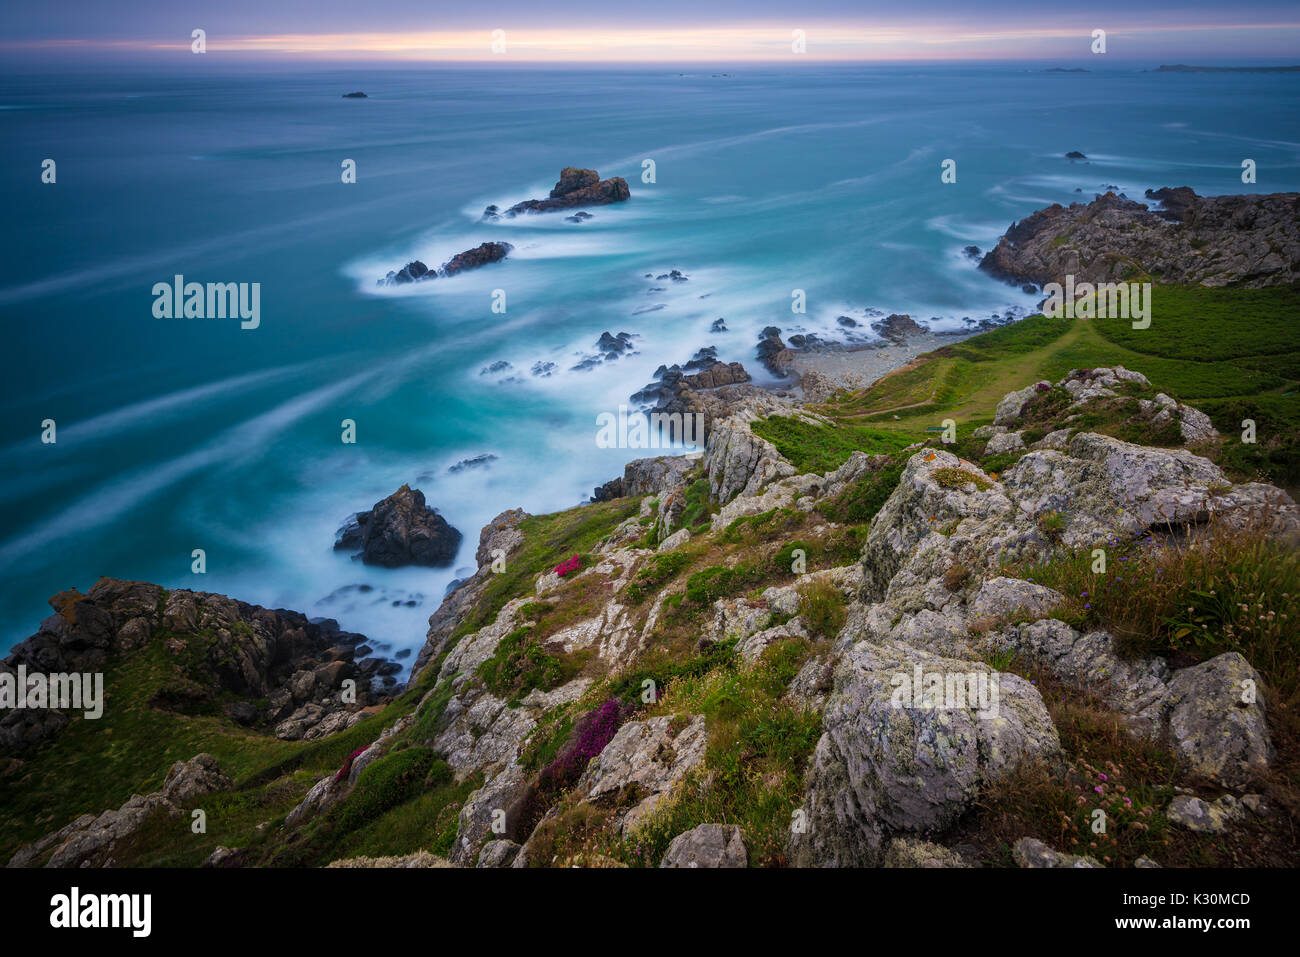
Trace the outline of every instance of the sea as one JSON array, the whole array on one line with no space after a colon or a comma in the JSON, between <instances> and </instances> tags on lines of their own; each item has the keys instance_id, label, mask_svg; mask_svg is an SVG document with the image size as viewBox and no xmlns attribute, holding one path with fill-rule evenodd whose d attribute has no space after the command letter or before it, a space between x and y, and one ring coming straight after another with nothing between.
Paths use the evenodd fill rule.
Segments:
<instances>
[{"instance_id":1,"label":"sea","mask_svg":"<svg viewBox=\"0 0 1300 957\"><path fill-rule=\"evenodd\" d=\"M665 364L682 363L706 345L770 383L753 354L762 328L842 337L846 315L868 339L872 317L904 312L940 331L1031 310L1039 297L981 275L964 247L990 248L1011 223L1048 204L1087 201L1109 188L1139 199L1147 188L1188 185L1203 194L1300 190L1300 77L1293 74L1158 73L1139 63L1051 73L1047 63L575 68L219 68L190 56L182 64L68 72L7 70L0 79L0 310L5 358L0 385L0 651L38 630L53 594L110 576L211 592L336 620L389 654L417 648L448 586L472 572L480 527L508 507L541 513L578 506L633 458L673 451L600 447L598 417L616 411ZM408 482L465 537L448 568L371 568L332 548L339 526ZM632 199L574 223L561 212L483 222L483 209L546 196L566 165L627 179ZM258 321L159 315L157 286L183 282L258 284ZM449 278L393 287L378 281L416 258L433 267L488 240L514 245L506 261ZM594 348L602 332L630 334L627 354L608 360ZM1242 161L1254 160L1257 184L1242 183Z\"/></svg>"}]
</instances>

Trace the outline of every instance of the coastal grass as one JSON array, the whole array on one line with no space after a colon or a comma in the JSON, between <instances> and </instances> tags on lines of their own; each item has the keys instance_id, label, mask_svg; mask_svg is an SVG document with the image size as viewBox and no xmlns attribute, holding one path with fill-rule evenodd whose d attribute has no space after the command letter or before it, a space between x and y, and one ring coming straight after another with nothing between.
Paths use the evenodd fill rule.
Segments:
<instances>
[{"instance_id":1,"label":"coastal grass","mask_svg":"<svg viewBox=\"0 0 1300 957\"><path fill-rule=\"evenodd\" d=\"M620 523L637 513L640 504L637 498L621 498L602 503L596 503L545 515L528 516L520 521L519 529L523 535L523 542L508 558L505 569L489 579L479 600L453 632L454 641L489 624L508 601L531 594L537 577L574 555L587 553L609 536Z\"/></svg>"},{"instance_id":2,"label":"coastal grass","mask_svg":"<svg viewBox=\"0 0 1300 957\"><path fill-rule=\"evenodd\" d=\"M703 764L662 801L648 821L626 841L624 855L632 866L656 866L674 836L703 823L740 825L744 833L751 866L779 866L785 864L785 849L793 813L802 803L804 770L822 730L820 715L790 702L784 695L789 684L815 649L806 639L790 639L769 645L753 668L745 668L733 654L706 672L682 676L670 682L656 705L649 710L653 714L704 714L708 729L708 743Z\"/></svg>"},{"instance_id":3,"label":"coastal grass","mask_svg":"<svg viewBox=\"0 0 1300 957\"><path fill-rule=\"evenodd\" d=\"M160 689L176 679L175 658L166 646L166 636L159 634L137 652L114 655L105 669L105 708L102 717L89 721L76 712L61 733L20 760L9 760L0 779L0 857L6 860L18 848L86 813L95 814L121 806L133 793L146 794L159 789L170 766L205 751L216 756L223 769L236 780L301 749L303 745L278 740L271 735L244 729L224 717L204 714L188 715L159 709L150 704Z\"/></svg>"},{"instance_id":4,"label":"coastal grass","mask_svg":"<svg viewBox=\"0 0 1300 957\"><path fill-rule=\"evenodd\" d=\"M1113 319L1071 320L1035 316L927 353L860 392L842 393L816 409L835 423L804 440L782 423L770 431L787 442L796 463L842 461L859 442L857 429L892 432L917 441L931 437L945 419L955 420L960 438L987 421L1001 396L1039 380L1057 381L1072 370L1120 365L1146 375L1153 389L1205 411L1224 436L1214 447L1196 450L1214 459L1236 481L1269 481L1295 490L1300 476L1300 285L1256 290L1159 285L1153 290L1151 326L1135 330L1130 321ZM1170 444L1173 437L1135 433L1126 440ZM1239 441L1248 418L1256 423L1257 439L1254 443ZM1101 410L1091 410L1076 428L1106 424L1086 420ZM985 466L1006 467L1013 459Z\"/></svg>"},{"instance_id":5,"label":"coastal grass","mask_svg":"<svg viewBox=\"0 0 1300 957\"><path fill-rule=\"evenodd\" d=\"M1258 669L1283 703L1300 706L1300 555L1289 544L1272 537L1263 529L1216 525L1189 540L1163 541L1148 534L1108 544L1106 572L1094 573L1092 548L1066 551L1047 561L1017 569L1019 576L1064 594L1067 606L1056 615L1085 630L1105 629L1116 637L1120 651L1136 656L1164 656L1177 666L1194 664L1230 651L1239 652Z\"/></svg>"},{"instance_id":6,"label":"coastal grass","mask_svg":"<svg viewBox=\"0 0 1300 957\"><path fill-rule=\"evenodd\" d=\"M783 456L803 473L823 473L835 470L846 461L855 450L871 454L893 452L910 443L906 438L888 431L851 425L822 425L795 418L772 416L753 423L751 427L755 434L771 442Z\"/></svg>"}]
</instances>

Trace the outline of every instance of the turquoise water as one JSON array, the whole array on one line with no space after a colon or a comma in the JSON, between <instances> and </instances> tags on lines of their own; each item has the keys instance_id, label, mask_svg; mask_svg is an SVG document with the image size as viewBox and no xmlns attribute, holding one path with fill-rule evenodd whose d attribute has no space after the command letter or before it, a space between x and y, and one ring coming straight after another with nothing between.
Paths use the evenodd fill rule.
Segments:
<instances>
[{"instance_id":1,"label":"turquoise water","mask_svg":"<svg viewBox=\"0 0 1300 957\"><path fill-rule=\"evenodd\" d=\"M1299 78L1282 75L1045 74L1020 65L869 68L570 71L409 70L217 75L6 76L0 83L0 196L6 219L0 301L7 355L0 426L0 648L36 631L50 594L110 575L231 594L244 600L328 616L395 648L416 648L449 581L471 569L479 527L508 506L541 512L574 505L644 451L596 448L596 418L648 381L657 364L683 361L705 343L750 367L758 329L831 331L836 316L874 308L937 319L941 329L1035 300L982 276L960 252L970 242L988 249L1011 221L1049 203L1085 199L1111 183L1137 198L1147 186L1190 185L1202 194L1300 189ZM409 481L466 536L454 568L369 569L330 549L339 524ZM482 208L546 194L565 164L628 178L634 198L578 226L554 215L481 225ZM261 327L246 332L232 319L155 319L151 287L179 272L189 281L261 283ZM505 264L412 288L379 289L374 280L417 256L432 265L488 239L516 245ZM567 371L604 331L637 333L639 354L586 372ZM499 456L488 468L449 473L452 463L484 452ZM495 360L511 362L517 381L479 374ZM1241 159L1259 163L1258 186L1240 183ZM940 183L940 162L957 159L957 184ZM646 280L676 267L691 278L684 284ZM791 290L807 292L807 315L791 315ZM57 184L40 183L40 162L57 161ZM357 444L340 442L342 419L357 421ZM42 420L56 420L58 443L40 443ZM356 160L358 183L340 183L340 163ZM190 573L194 548L206 550L207 574ZM491 312L492 290L506 290L506 314ZM556 375L531 377L534 362L556 362ZM640 181L645 158L656 161L656 184ZM1069 149L1087 153L1088 164L1063 159ZM718 316L730 332L708 334Z\"/></svg>"}]
</instances>

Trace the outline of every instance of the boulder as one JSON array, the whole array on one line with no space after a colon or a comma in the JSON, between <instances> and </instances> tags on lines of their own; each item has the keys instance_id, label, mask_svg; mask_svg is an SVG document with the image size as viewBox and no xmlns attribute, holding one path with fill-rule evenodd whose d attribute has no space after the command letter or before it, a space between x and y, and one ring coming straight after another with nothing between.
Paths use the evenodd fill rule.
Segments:
<instances>
[{"instance_id":1,"label":"boulder","mask_svg":"<svg viewBox=\"0 0 1300 957\"><path fill-rule=\"evenodd\" d=\"M1013 859L1021 868L1066 868L1075 869L1099 868L1103 866L1095 859L1089 856L1072 855L1056 851L1041 841L1033 838L1025 837L1017 841L1013 849Z\"/></svg>"},{"instance_id":2,"label":"boulder","mask_svg":"<svg viewBox=\"0 0 1300 957\"><path fill-rule=\"evenodd\" d=\"M1261 692L1264 680L1238 652L1228 652L1195 666L1181 669L1173 674L1162 704L1167 716L1171 743L1188 770L1227 787L1239 787L1266 773L1273 753Z\"/></svg>"},{"instance_id":3,"label":"boulder","mask_svg":"<svg viewBox=\"0 0 1300 957\"><path fill-rule=\"evenodd\" d=\"M956 822L986 786L1024 762L1049 759L1059 753L1059 738L1038 692L1028 681L1011 674L996 675L983 663L942 658L899 644L862 641L846 651L835 673L835 688L825 708L822 736L815 750L805 796L806 826L791 834L790 857L797 866L878 866L887 836L938 831ZM946 689L960 683L967 690L935 702L924 698L920 689L907 690L919 670ZM984 705L972 705L968 693L982 675L986 691Z\"/></svg>"},{"instance_id":4,"label":"boulder","mask_svg":"<svg viewBox=\"0 0 1300 957\"><path fill-rule=\"evenodd\" d=\"M404 484L395 493L375 504L371 510L358 514L340 529L334 546L335 550L356 550L365 564L395 567L407 565L446 566L453 562L462 537L460 532L452 527L433 509L426 506L423 493Z\"/></svg>"},{"instance_id":5,"label":"boulder","mask_svg":"<svg viewBox=\"0 0 1300 957\"><path fill-rule=\"evenodd\" d=\"M734 825L702 824L675 837L670 844L660 864L660 868L743 868L748 866L748 854L741 829Z\"/></svg>"},{"instance_id":6,"label":"boulder","mask_svg":"<svg viewBox=\"0 0 1300 957\"><path fill-rule=\"evenodd\" d=\"M512 206L504 214L511 217L524 213L537 213L625 202L631 197L627 182L620 176L602 180L595 170L567 167L561 171L559 180L546 199L525 201Z\"/></svg>"}]
</instances>

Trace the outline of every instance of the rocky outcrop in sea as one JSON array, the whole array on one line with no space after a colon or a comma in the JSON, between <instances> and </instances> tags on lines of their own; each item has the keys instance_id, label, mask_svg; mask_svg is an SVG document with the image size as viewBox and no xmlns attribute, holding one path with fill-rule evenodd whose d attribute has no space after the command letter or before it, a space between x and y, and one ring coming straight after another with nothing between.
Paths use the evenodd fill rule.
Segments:
<instances>
[{"instance_id":1,"label":"rocky outcrop in sea","mask_svg":"<svg viewBox=\"0 0 1300 957\"><path fill-rule=\"evenodd\" d=\"M1078 282L1121 282L1152 275L1163 282L1256 287L1293 283L1300 277L1300 193L1200 197L1188 187L1147 191L1148 205L1108 191L1089 204L1051 205L1013 224L978 267L995 277L1015 283L1064 283L1068 274Z\"/></svg>"},{"instance_id":2,"label":"rocky outcrop in sea","mask_svg":"<svg viewBox=\"0 0 1300 957\"><path fill-rule=\"evenodd\" d=\"M396 285L427 281L441 277L450 277L466 271L479 268L505 259L514 247L510 243L500 242L485 242L474 248L458 254L449 260L436 270L431 269L419 260L412 261L398 271L390 271L385 278L378 281L379 285Z\"/></svg>"},{"instance_id":3,"label":"rocky outcrop in sea","mask_svg":"<svg viewBox=\"0 0 1300 957\"><path fill-rule=\"evenodd\" d=\"M393 494L377 503L370 510L353 515L338 532L334 546L334 550L355 551L355 557L367 564L393 568L407 565L446 566L453 562L463 536L433 509L427 506L422 492L405 484Z\"/></svg>"},{"instance_id":4,"label":"rocky outcrop in sea","mask_svg":"<svg viewBox=\"0 0 1300 957\"><path fill-rule=\"evenodd\" d=\"M630 191L627 183L621 176L602 180L596 170L573 167L565 167L561 172L559 180L546 198L522 201L502 212L495 206L487 207L483 218L488 221L494 221L502 217L511 218L523 213L541 213L624 202L630 198Z\"/></svg>"}]
</instances>

